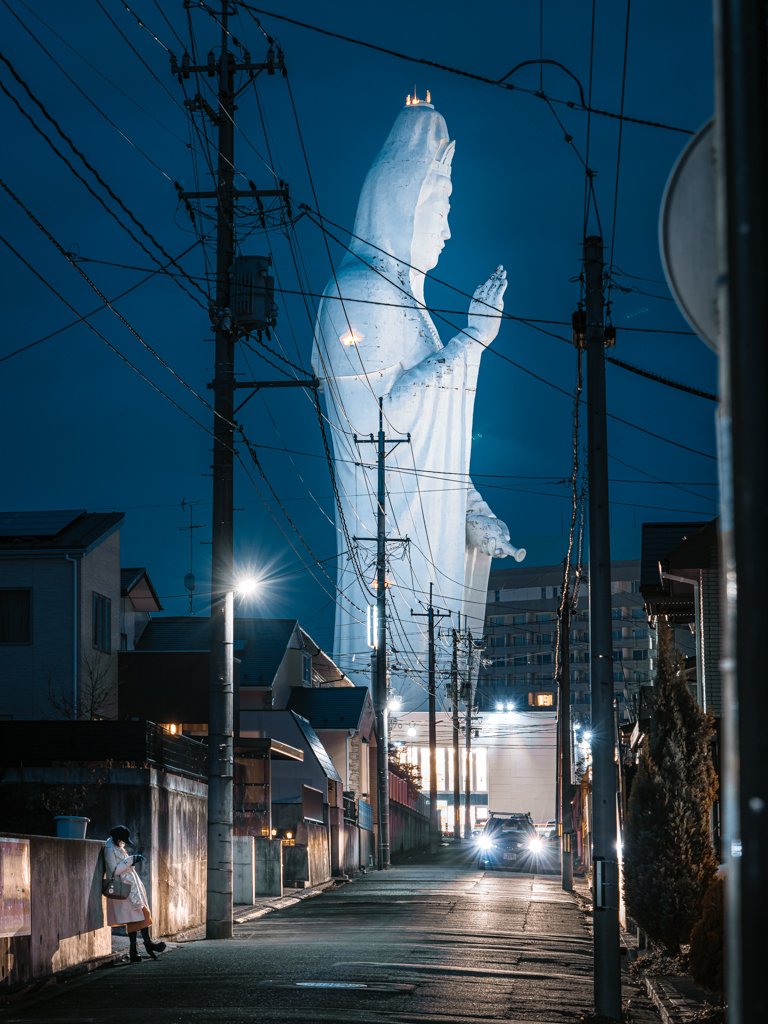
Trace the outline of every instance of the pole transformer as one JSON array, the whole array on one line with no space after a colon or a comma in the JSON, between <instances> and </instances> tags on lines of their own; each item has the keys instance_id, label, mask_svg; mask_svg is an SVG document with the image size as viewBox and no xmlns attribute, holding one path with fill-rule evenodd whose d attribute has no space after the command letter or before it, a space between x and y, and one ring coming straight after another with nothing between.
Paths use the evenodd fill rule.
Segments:
<instances>
[{"instance_id":1,"label":"pole transformer","mask_svg":"<svg viewBox=\"0 0 768 1024\"><path fill-rule=\"evenodd\" d=\"M613 1021L621 1021L620 955L618 910L619 891L616 816L616 775L613 715L613 670L606 408L603 270L603 245L601 237L591 236L584 240L584 263L586 287L586 322L588 445L590 609L590 638L592 741L594 957L594 993L596 1014Z\"/></svg>"}]
</instances>

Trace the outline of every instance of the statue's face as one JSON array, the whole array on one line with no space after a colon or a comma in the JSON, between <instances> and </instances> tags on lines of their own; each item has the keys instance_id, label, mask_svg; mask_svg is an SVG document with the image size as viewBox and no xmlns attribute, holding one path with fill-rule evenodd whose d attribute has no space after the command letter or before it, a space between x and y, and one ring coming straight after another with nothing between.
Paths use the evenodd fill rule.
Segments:
<instances>
[{"instance_id":1,"label":"statue's face","mask_svg":"<svg viewBox=\"0 0 768 1024\"><path fill-rule=\"evenodd\" d=\"M422 194L422 198L416 210L411 255L412 264L420 271L426 272L436 266L445 243L451 236L448 224L449 200L452 186L449 178L441 175L433 175Z\"/></svg>"}]
</instances>

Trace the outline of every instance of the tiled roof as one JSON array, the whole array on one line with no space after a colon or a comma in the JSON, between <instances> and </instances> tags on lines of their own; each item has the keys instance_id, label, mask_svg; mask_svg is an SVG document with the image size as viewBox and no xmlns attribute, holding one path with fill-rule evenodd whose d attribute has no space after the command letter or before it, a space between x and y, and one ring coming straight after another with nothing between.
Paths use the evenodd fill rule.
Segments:
<instances>
[{"instance_id":1,"label":"tiled roof","mask_svg":"<svg viewBox=\"0 0 768 1024\"><path fill-rule=\"evenodd\" d=\"M292 716L327 778L342 783L341 777L334 766L328 753L316 734L312 725L307 719L293 711Z\"/></svg>"},{"instance_id":2,"label":"tiled roof","mask_svg":"<svg viewBox=\"0 0 768 1024\"><path fill-rule=\"evenodd\" d=\"M235 653L240 661L240 684L246 686L271 686L287 650L297 624L293 619L249 619L236 618L234 627L235 637ZM136 649L140 651L210 651L210 619L206 617L182 616L166 616L151 619L137 643Z\"/></svg>"},{"instance_id":3,"label":"tiled roof","mask_svg":"<svg viewBox=\"0 0 768 1024\"><path fill-rule=\"evenodd\" d=\"M208 652L210 648L210 617L166 616L152 619L145 628L136 644L136 650L158 652Z\"/></svg>"},{"instance_id":4,"label":"tiled roof","mask_svg":"<svg viewBox=\"0 0 768 1024\"><path fill-rule=\"evenodd\" d=\"M85 553L121 526L125 514L116 512L100 513L91 513L81 510L55 510L51 511L15 512L0 512L0 552L14 552L51 550L56 551L80 551Z\"/></svg>"},{"instance_id":5,"label":"tiled roof","mask_svg":"<svg viewBox=\"0 0 768 1024\"><path fill-rule=\"evenodd\" d=\"M368 688L364 686L311 688L303 687L294 687L287 707L309 720L315 729L358 729L370 694Z\"/></svg>"}]
</instances>

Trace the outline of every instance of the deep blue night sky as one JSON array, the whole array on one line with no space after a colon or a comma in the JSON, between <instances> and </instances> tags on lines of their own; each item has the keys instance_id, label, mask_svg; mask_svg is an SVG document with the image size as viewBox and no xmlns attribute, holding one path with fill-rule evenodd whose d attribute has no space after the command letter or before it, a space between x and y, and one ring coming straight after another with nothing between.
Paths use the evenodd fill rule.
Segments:
<instances>
[{"instance_id":1,"label":"deep blue night sky","mask_svg":"<svg viewBox=\"0 0 768 1024\"><path fill-rule=\"evenodd\" d=\"M619 121L547 102L333 39L262 14L262 25L282 44L289 78L262 76L239 97L236 168L260 187L274 187L274 173L289 183L295 215L305 201L334 223L350 229L362 180L409 90L429 90L457 142L449 242L426 296L453 323L463 326L469 294L501 262L509 272L506 312L525 318L568 322L578 299L587 135L600 221L607 245L613 234ZM90 318L93 326L169 396L159 395L82 323L18 354L10 355L101 305L101 300L6 192L1 192L1 234L44 279L38 279L5 245L1 246L4 318L1 343L4 509L78 508L125 511L122 564L146 566L168 613L188 608L182 581L191 561L182 499L194 502L193 562L198 581L195 610L204 613L210 548L210 413L189 389L209 400L213 349L204 296L187 280L183 284L202 306L165 274L153 276L114 305L165 366L107 309ZM167 46L180 58L191 24L200 56L218 47L218 28L206 4L192 4L188 19L179 0L80 0L0 0L2 52L45 108L147 231L174 257L196 243L196 234L173 186L210 189L200 114L188 118L182 88L170 73ZM492 348L545 380L541 382L490 352L484 358L475 410L474 481L534 565L559 561L564 554L569 502L571 400L545 382L573 391L576 357L571 345L508 319ZM564 64L589 87L592 0L543 0L543 49L539 2L328 4L299 1L272 5L279 14L492 79L541 54ZM643 520L708 519L717 512L714 404L608 366L608 410L706 455L692 453L612 420L609 425L613 556L636 557ZM621 328L687 331L663 281L657 239L659 207L666 179L689 136L679 132L624 123L615 224L613 320L618 329L617 358L709 391L716 390L716 357L692 335L625 331ZM156 269L3 92L3 180L107 296L115 297ZM625 113L695 131L713 114L711 6L707 0L634 4L629 29ZM239 415L280 501L315 557L334 575L333 499L316 418L304 393L284 390L256 396ZM298 617L319 643L331 646L333 587L317 568L308 575L277 523L306 561L312 559L252 465L237 472L237 559L273 576L257 609L265 615ZM309 367L313 305L290 291L321 292L343 250L305 217L294 226L296 264L279 225L264 231L246 204L240 224L242 252L274 254L280 312L273 349L299 366ZM626 8L622 0L596 0L592 105L615 113L620 109ZM130 222L50 124L3 62L0 81L111 209ZM209 238L181 260L186 271L203 290L214 249L209 206L197 221ZM264 58L266 41L252 17L241 11L231 28L256 61ZM579 101L576 86L560 69L543 70L543 91L558 99ZM237 371L260 378L282 376L256 353L240 352ZM519 70L511 81L531 91L541 87L538 66ZM543 325L569 340L569 325ZM133 232L155 254L155 244L132 225ZM74 314L42 281L51 284L76 310ZM170 397L203 425L194 423L168 401ZM300 136L310 160L311 183L305 166ZM593 206L588 230L600 229ZM212 102L209 78L199 86ZM556 115L574 142L565 143Z\"/></svg>"}]
</instances>

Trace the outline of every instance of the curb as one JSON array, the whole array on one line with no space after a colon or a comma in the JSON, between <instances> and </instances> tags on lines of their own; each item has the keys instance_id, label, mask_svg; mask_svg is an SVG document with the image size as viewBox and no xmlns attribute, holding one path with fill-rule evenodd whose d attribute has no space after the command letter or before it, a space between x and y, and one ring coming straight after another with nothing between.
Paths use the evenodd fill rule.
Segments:
<instances>
[{"instance_id":1,"label":"curb","mask_svg":"<svg viewBox=\"0 0 768 1024\"><path fill-rule=\"evenodd\" d=\"M276 899L265 906L247 910L234 914L233 921L235 925L248 923L261 918L273 912L288 908L297 904L304 900L318 896L329 889L338 887L340 879L331 879L323 883L304 890L298 890L295 895L285 896Z\"/></svg>"},{"instance_id":2,"label":"curb","mask_svg":"<svg viewBox=\"0 0 768 1024\"><path fill-rule=\"evenodd\" d=\"M37 995L45 991L97 970L116 966L126 954L122 951L117 951L98 958L82 962L41 978L34 979L15 988L0 993L0 1008L6 1008L11 1007L16 1003Z\"/></svg>"},{"instance_id":3,"label":"curb","mask_svg":"<svg viewBox=\"0 0 768 1024\"><path fill-rule=\"evenodd\" d=\"M683 1024L694 1019L697 1012L701 1006L683 996L672 986L666 983L663 976L647 976L642 979L647 994L657 1010L664 1024Z\"/></svg>"}]
</instances>

